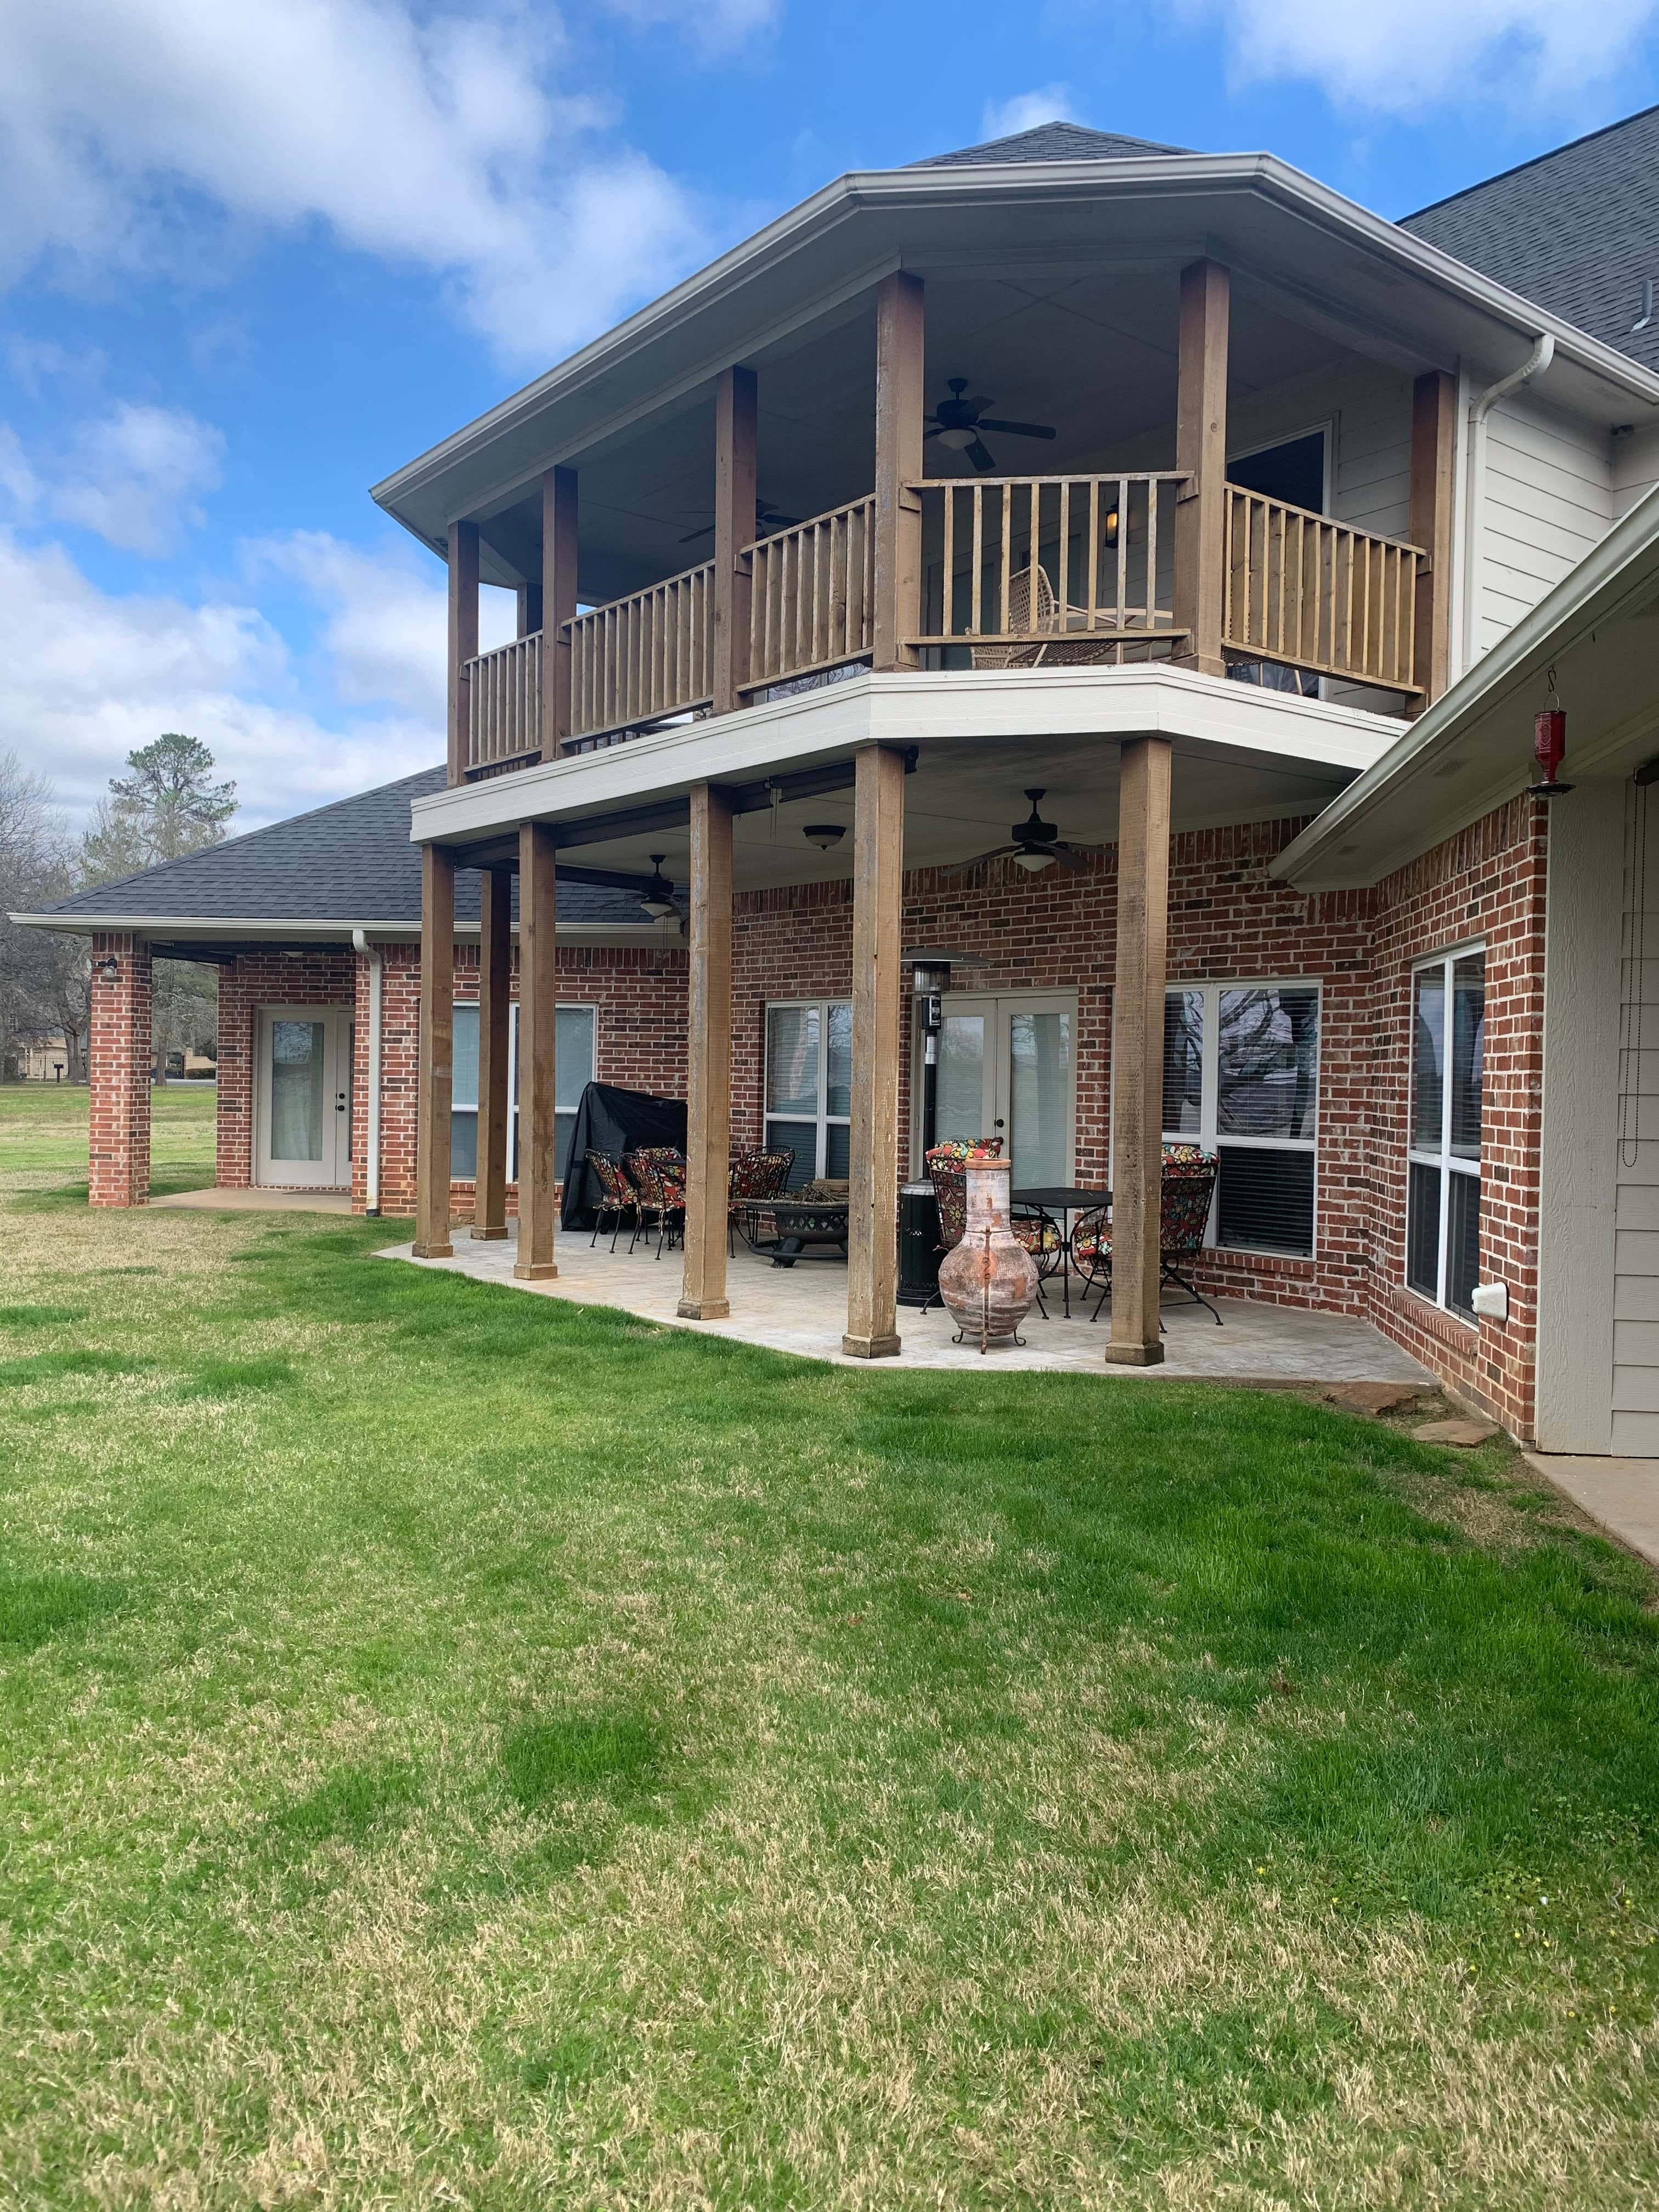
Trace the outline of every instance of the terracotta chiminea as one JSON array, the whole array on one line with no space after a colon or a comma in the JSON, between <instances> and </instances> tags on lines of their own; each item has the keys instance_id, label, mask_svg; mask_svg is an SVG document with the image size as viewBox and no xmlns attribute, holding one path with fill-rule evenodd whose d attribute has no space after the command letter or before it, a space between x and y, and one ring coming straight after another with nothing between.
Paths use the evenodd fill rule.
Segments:
<instances>
[{"instance_id":1,"label":"terracotta chiminea","mask_svg":"<svg viewBox=\"0 0 1659 2212\"><path fill-rule=\"evenodd\" d=\"M938 1279L941 1296L958 1326L958 1342L978 1335L982 1355L992 1340L1020 1342L1017 1331L1036 1295L1037 1272L1029 1255L1012 1234L1009 1219L1010 1162L1006 1158L970 1156L963 1163L966 1192L966 1227L960 1241L941 1262Z\"/></svg>"}]
</instances>

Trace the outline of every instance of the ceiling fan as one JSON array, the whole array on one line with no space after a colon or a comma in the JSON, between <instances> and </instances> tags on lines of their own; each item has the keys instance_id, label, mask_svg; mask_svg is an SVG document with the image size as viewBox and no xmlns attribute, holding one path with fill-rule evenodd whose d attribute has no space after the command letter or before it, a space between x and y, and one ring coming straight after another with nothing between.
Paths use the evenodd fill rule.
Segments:
<instances>
[{"instance_id":1,"label":"ceiling fan","mask_svg":"<svg viewBox=\"0 0 1659 2212\"><path fill-rule=\"evenodd\" d=\"M957 872L998 858L1008 857L1027 872L1036 873L1056 862L1073 872L1080 872L1085 865L1082 854L1103 848L1097 846L1074 846L1059 838L1057 826L1040 818L1037 804L1044 795L1044 787L1028 788L1024 794L1031 801L1031 813L1025 821L1011 825L1012 842L957 864L945 872Z\"/></svg>"},{"instance_id":2,"label":"ceiling fan","mask_svg":"<svg viewBox=\"0 0 1659 2212\"><path fill-rule=\"evenodd\" d=\"M1051 440L1057 434L1053 427L988 416L983 411L995 402L983 393L964 398L969 380L958 377L948 380L949 398L939 402L924 436L939 439L947 449L964 453L976 471L983 474L995 470L996 461L980 434L983 431Z\"/></svg>"},{"instance_id":3,"label":"ceiling fan","mask_svg":"<svg viewBox=\"0 0 1659 2212\"><path fill-rule=\"evenodd\" d=\"M758 499L756 504L756 526L758 535L768 536L777 531L794 527L801 519L787 515ZM712 522L686 535L678 541L682 544L690 544L714 533L715 524Z\"/></svg>"}]
</instances>

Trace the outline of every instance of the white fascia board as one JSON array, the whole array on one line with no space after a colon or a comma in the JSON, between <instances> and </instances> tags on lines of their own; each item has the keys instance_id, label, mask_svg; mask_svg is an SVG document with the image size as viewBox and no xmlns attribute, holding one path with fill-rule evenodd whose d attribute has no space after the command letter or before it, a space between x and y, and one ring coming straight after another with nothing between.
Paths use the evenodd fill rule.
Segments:
<instances>
[{"instance_id":1,"label":"white fascia board","mask_svg":"<svg viewBox=\"0 0 1659 2212\"><path fill-rule=\"evenodd\" d=\"M1480 725L1516 689L1534 683L1570 646L1628 605L1650 596L1659 582L1659 488L1645 496L1571 572L1437 701L1270 864L1273 874L1304 889L1369 885L1516 794L1529 779L1528 768L1510 768L1488 777L1478 800L1469 793L1447 798L1442 812L1403 837L1365 839L1366 828L1404 786L1431 775L1436 763L1455 745L1479 733ZM1336 847L1353 846L1337 866Z\"/></svg>"},{"instance_id":2,"label":"white fascia board","mask_svg":"<svg viewBox=\"0 0 1659 2212\"><path fill-rule=\"evenodd\" d=\"M466 842L511 830L524 820L568 821L685 795L695 784L743 782L844 758L869 744L921 747L969 740L1017 746L1034 738L1089 737L1112 743L1138 735L1161 734L1360 772L1392 743L1398 724L1380 715L1184 671L1134 666L1107 671L970 671L866 675L825 690L653 733L621 744L416 799L410 809L413 842Z\"/></svg>"},{"instance_id":3,"label":"white fascia board","mask_svg":"<svg viewBox=\"0 0 1659 2212\"><path fill-rule=\"evenodd\" d=\"M215 921L210 918L143 915L58 915L49 913L16 912L7 916L13 924L73 934L129 934L176 942L198 941L253 945L276 939L349 945L353 932L360 928L371 941L380 943L416 942L422 932L419 915L401 921ZM556 939L571 944L648 947L662 941L657 924L586 923L556 925ZM454 927L457 940L478 937L480 922L462 921ZM514 922L510 933L516 938L519 925Z\"/></svg>"},{"instance_id":4,"label":"white fascia board","mask_svg":"<svg viewBox=\"0 0 1659 2212\"><path fill-rule=\"evenodd\" d=\"M471 461L483 463L494 440L589 388L769 271L778 270L862 210L898 214L953 204L970 209L1013 198L1025 207L1083 199L1184 197L1252 189L1298 217L1455 297L1504 330L1530 342L1547 331L1555 337L1558 356L1650 406L1659 407L1659 377L1609 346L1269 154L1142 156L1121 161L971 165L946 168L850 173L825 187L517 392L372 487L370 496L435 550L439 543L401 509ZM695 346L653 380L649 406L660 405L726 364L704 361ZM615 429L614 423L589 423L574 445L550 437L544 466L572 458ZM845 273L820 299L808 279L784 326L798 324L803 307L829 306L848 289ZM502 495L506 484L494 478L474 484L450 519ZM742 350L757 350L774 335L770 316ZM866 285L898 257L890 256L857 276Z\"/></svg>"}]
</instances>

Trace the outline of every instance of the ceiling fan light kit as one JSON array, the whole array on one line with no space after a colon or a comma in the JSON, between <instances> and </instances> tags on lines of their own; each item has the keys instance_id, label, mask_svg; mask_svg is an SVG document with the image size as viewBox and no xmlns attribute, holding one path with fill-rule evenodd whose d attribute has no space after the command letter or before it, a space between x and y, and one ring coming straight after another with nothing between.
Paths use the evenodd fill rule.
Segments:
<instances>
[{"instance_id":1,"label":"ceiling fan light kit","mask_svg":"<svg viewBox=\"0 0 1659 2212\"><path fill-rule=\"evenodd\" d=\"M950 396L938 403L924 433L925 438L937 438L947 450L965 453L977 473L994 473L998 465L981 435L982 431L1051 441L1058 434L1053 427L988 416L984 410L995 403L983 393L965 397L969 379L955 376L946 381Z\"/></svg>"},{"instance_id":2,"label":"ceiling fan light kit","mask_svg":"<svg viewBox=\"0 0 1659 2212\"><path fill-rule=\"evenodd\" d=\"M678 913L673 899L672 884L661 875L661 862L666 855L659 854L650 856L653 867L653 877L641 901L641 910L653 920L667 920Z\"/></svg>"},{"instance_id":3,"label":"ceiling fan light kit","mask_svg":"<svg viewBox=\"0 0 1659 2212\"><path fill-rule=\"evenodd\" d=\"M1024 794L1031 803L1031 812L1025 821L1011 825L1012 842L955 865L948 872L957 872L997 859L1010 859L1024 872L1035 874L1057 863L1073 873L1080 872L1085 866L1082 851L1097 848L1076 848L1059 836L1057 825L1042 820L1037 811L1045 787L1028 788Z\"/></svg>"}]
</instances>

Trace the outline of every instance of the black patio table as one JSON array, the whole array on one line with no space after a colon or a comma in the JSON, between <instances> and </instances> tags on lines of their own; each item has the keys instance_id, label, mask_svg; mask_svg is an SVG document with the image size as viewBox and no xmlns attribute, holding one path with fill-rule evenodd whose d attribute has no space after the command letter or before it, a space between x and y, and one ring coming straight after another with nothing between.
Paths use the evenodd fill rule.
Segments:
<instances>
[{"instance_id":1,"label":"black patio table","mask_svg":"<svg viewBox=\"0 0 1659 2212\"><path fill-rule=\"evenodd\" d=\"M1069 1273L1071 1261L1071 1216L1110 1206L1113 1196L1109 1189L1072 1186L1026 1187L1011 1191L1011 1205L1040 1209L1051 1214L1058 1212L1061 1218L1063 1316L1069 1320Z\"/></svg>"}]
</instances>

